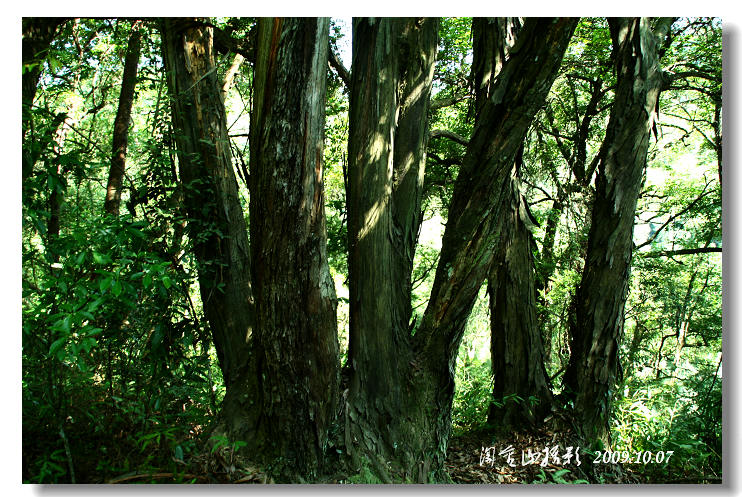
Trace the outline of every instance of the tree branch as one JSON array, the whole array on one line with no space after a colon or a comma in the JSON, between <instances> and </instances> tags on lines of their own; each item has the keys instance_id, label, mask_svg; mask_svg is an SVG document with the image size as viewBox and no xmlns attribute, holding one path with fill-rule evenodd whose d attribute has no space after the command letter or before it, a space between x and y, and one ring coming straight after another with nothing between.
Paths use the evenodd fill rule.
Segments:
<instances>
[{"instance_id":1,"label":"tree branch","mask_svg":"<svg viewBox=\"0 0 742 497\"><path fill-rule=\"evenodd\" d=\"M333 50L331 45L328 51L328 60L329 64L336 72L345 85L346 89L350 90L350 73L344 66L336 53Z\"/></svg>"},{"instance_id":2,"label":"tree branch","mask_svg":"<svg viewBox=\"0 0 742 497\"><path fill-rule=\"evenodd\" d=\"M433 112L442 108L450 106L467 99L470 98L470 95L467 94L450 97L446 97L438 99L431 100L429 108L430 112Z\"/></svg>"},{"instance_id":3,"label":"tree branch","mask_svg":"<svg viewBox=\"0 0 742 497\"><path fill-rule=\"evenodd\" d=\"M447 138L451 140L464 146L468 146L470 140L454 132L447 130L436 129L430 131L430 139L439 138Z\"/></svg>"},{"instance_id":4,"label":"tree branch","mask_svg":"<svg viewBox=\"0 0 742 497\"><path fill-rule=\"evenodd\" d=\"M706 190L710 183L707 183L704 188L700 195L683 209L676 214L669 217L665 223L648 239L646 241L635 247L635 250L639 249L652 243L662 231L665 228L673 221L686 213L690 210L708 194L711 192Z\"/></svg>"},{"instance_id":5,"label":"tree branch","mask_svg":"<svg viewBox=\"0 0 742 497\"><path fill-rule=\"evenodd\" d=\"M687 255L703 253L722 253L722 247L701 247L701 248L670 250L654 252L642 253L638 255L647 258L672 257L680 255Z\"/></svg>"},{"instance_id":6,"label":"tree branch","mask_svg":"<svg viewBox=\"0 0 742 497\"><path fill-rule=\"evenodd\" d=\"M245 58L242 54L236 53L234 57L233 61L231 65L225 74L223 79L222 86L222 95L224 99L226 96L233 83L235 77L238 72L241 65Z\"/></svg>"}]
</instances>

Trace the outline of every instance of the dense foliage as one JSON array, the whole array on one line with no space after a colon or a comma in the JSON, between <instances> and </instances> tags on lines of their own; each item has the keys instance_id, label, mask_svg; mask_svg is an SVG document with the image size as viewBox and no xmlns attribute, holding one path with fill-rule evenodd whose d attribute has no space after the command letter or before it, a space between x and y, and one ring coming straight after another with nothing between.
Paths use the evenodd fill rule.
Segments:
<instances>
[{"instance_id":1,"label":"dense foliage","mask_svg":"<svg viewBox=\"0 0 742 497\"><path fill-rule=\"evenodd\" d=\"M105 214L103 207L111 157L111 139L132 19L66 19L34 61L24 61L24 74L40 67L37 92L24 114L23 152L33 167L23 178L22 279L23 482L35 483L134 481L267 481L271 468L256 468L238 455L245 442L225 439L212 431L224 396L222 375L200 295L193 247L198 233L189 229L180 178L157 21L145 20L128 143L121 215ZM668 81L660 100L634 226L634 252L611 430L613 451L676 451L670 463L630 466L639 482L718 482L721 478L722 429L721 82L721 21L715 18L676 18L661 50ZM562 419L570 406L562 397L562 377L569 360L569 313L585 259L597 161L614 97L616 81L609 30L605 19L581 19L548 98L531 125L524 144L521 185L532 219L538 315L545 351L545 368L556 396L551 417ZM441 18L438 55L433 80L421 227L412 276L412 330L416 329L430 297L453 190L474 125L471 18ZM349 90L340 73L328 66L324 160L324 187L328 261L337 296L337 325L344 390L349 337L347 169ZM489 295L485 284L469 317L456 362L456 387L452 417L454 437L499 431L486 421L490 403L529 402L529 398L492 398ZM253 101L253 64L234 57L254 36L254 19L220 18L209 21L233 44L217 59L220 82L238 64L225 97L231 149L245 219L249 225L249 118ZM349 20L332 19L331 52L342 54L349 45ZM379 482L365 463L359 472L340 470L325 481ZM533 481L572 482L574 478L542 474ZM621 481L594 474L584 476L595 482ZM572 431L568 421L552 429Z\"/></svg>"}]
</instances>

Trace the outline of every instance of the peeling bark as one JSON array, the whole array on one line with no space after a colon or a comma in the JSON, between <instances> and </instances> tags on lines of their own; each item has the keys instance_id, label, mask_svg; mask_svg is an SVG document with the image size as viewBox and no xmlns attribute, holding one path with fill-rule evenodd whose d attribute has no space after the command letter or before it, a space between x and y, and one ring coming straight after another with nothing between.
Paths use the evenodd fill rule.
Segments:
<instances>
[{"instance_id":1,"label":"peeling bark","mask_svg":"<svg viewBox=\"0 0 742 497\"><path fill-rule=\"evenodd\" d=\"M198 263L199 283L205 315L211 329L226 387L230 389L247 363L247 337L254 322L250 273L250 258L245 221L232 164L226 125L226 117L215 66L212 29L200 23L180 22L176 19L166 19L162 23L163 56L168 77L179 169L186 211L189 218L188 233L193 242L196 259Z\"/></svg>"},{"instance_id":2,"label":"peeling bark","mask_svg":"<svg viewBox=\"0 0 742 497\"><path fill-rule=\"evenodd\" d=\"M567 394L573 399L578 426L586 438L610 442L609 423L615 382L620 369L618 354L624 323L624 308L628 289L632 252L632 236L635 211L646 161L650 134L663 78L657 55L658 42L646 19L632 18L609 18L609 24L614 45L618 82L604 142L601 148L585 265L573 302L570 314L570 337L571 357L564 377Z\"/></svg>"},{"instance_id":3,"label":"peeling bark","mask_svg":"<svg viewBox=\"0 0 742 497\"><path fill-rule=\"evenodd\" d=\"M234 438L249 441L248 450L259 460L270 462L278 476L296 482L293 476L310 477L322 468L329 427L334 420L337 405L339 373L335 290L327 260L323 180L323 160L327 55L329 43L329 18L260 18L258 24L251 137L250 177L252 194L250 201L250 228L256 324L250 339L250 365L240 388L246 392L242 397L229 394L225 402L225 413Z\"/></svg>"}]
</instances>

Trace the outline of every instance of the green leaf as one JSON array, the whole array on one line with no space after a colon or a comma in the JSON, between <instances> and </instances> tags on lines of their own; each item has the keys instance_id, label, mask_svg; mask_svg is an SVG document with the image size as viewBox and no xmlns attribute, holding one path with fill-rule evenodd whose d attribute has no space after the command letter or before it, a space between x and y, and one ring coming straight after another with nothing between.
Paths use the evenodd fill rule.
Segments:
<instances>
[{"instance_id":1,"label":"green leaf","mask_svg":"<svg viewBox=\"0 0 742 497\"><path fill-rule=\"evenodd\" d=\"M116 297L117 297L121 294L122 290L122 286L119 280L115 281L111 289L112 294Z\"/></svg>"},{"instance_id":2,"label":"green leaf","mask_svg":"<svg viewBox=\"0 0 742 497\"><path fill-rule=\"evenodd\" d=\"M108 255L102 254L96 251L93 251L93 258L96 264L100 264L101 265L106 264L111 262L111 259Z\"/></svg>"},{"instance_id":3,"label":"green leaf","mask_svg":"<svg viewBox=\"0 0 742 497\"><path fill-rule=\"evenodd\" d=\"M89 312L93 312L103 303L105 299L102 297L100 297L88 305L88 310Z\"/></svg>"},{"instance_id":4,"label":"green leaf","mask_svg":"<svg viewBox=\"0 0 742 497\"><path fill-rule=\"evenodd\" d=\"M66 335L69 335L71 328L71 319L69 314L62 319L54 323L53 328L62 332Z\"/></svg>"},{"instance_id":5,"label":"green leaf","mask_svg":"<svg viewBox=\"0 0 742 497\"><path fill-rule=\"evenodd\" d=\"M49 356L55 356L61 361L64 357L64 346L67 340L67 336L65 336L57 340L52 343L49 350Z\"/></svg>"},{"instance_id":6,"label":"green leaf","mask_svg":"<svg viewBox=\"0 0 742 497\"><path fill-rule=\"evenodd\" d=\"M169 289L172 285L172 280L166 275L165 274L162 278L162 282L166 289Z\"/></svg>"},{"instance_id":7,"label":"green leaf","mask_svg":"<svg viewBox=\"0 0 742 497\"><path fill-rule=\"evenodd\" d=\"M149 287L150 286L152 282L152 278L151 274L148 273L143 276L143 278L142 283L145 289Z\"/></svg>"},{"instance_id":8,"label":"green leaf","mask_svg":"<svg viewBox=\"0 0 742 497\"><path fill-rule=\"evenodd\" d=\"M51 55L48 59L49 66L52 73L58 73L62 67L62 65L60 61Z\"/></svg>"},{"instance_id":9,"label":"green leaf","mask_svg":"<svg viewBox=\"0 0 742 497\"><path fill-rule=\"evenodd\" d=\"M571 472L567 469L561 469L553 473L553 478L556 479L562 477Z\"/></svg>"},{"instance_id":10,"label":"green leaf","mask_svg":"<svg viewBox=\"0 0 742 497\"><path fill-rule=\"evenodd\" d=\"M100 281L99 287L102 292L103 292L109 288L112 284L112 277L108 277Z\"/></svg>"},{"instance_id":11,"label":"green leaf","mask_svg":"<svg viewBox=\"0 0 742 497\"><path fill-rule=\"evenodd\" d=\"M97 345L97 340L94 338L90 337L86 337L86 338L82 340L81 345L82 349L86 352L84 353L90 353L91 348Z\"/></svg>"}]
</instances>

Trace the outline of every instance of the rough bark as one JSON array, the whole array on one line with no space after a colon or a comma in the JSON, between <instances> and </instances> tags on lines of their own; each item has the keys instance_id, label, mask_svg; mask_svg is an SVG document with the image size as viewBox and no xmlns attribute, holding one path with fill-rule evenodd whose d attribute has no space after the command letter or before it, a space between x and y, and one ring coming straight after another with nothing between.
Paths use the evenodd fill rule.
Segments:
<instances>
[{"instance_id":1,"label":"rough bark","mask_svg":"<svg viewBox=\"0 0 742 497\"><path fill-rule=\"evenodd\" d=\"M445 447L450 429L450 418L454 387L455 362L465 325L480 288L492 264L493 250L501 236L500 218L509 209L512 193L510 177L514 160L534 116L543 103L556 76L565 50L577 23L577 19L559 18L534 18L526 21L490 95L478 114L473 135L455 185L440 257L430 300L415 340L431 379L422 393L432 415L433 447Z\"/></svg>"},{"instance_id":2,"label":"rough bark","mask_svg":"<svg viewBox=\"0 0 742 497\"><path fill-rule=\"evenodd\" d=\"M141 21L135 21L132 26L126 53L118 108L114 124L112 144L112 156L104 205L104 212L118 216L120 207L122 184L125 173L126 156L128 141L128 134L132 107L134 102L137 72L141 43Z\"/></svg>"},{"instance_id":3,"label":"rough bark","mask_svg":"<svg viewBox=\"0 0 742 497\"><path fill-rule=\"evenodd\" d=\"M488 414L488 423L515 429L538 424L550 408L552 399L547 373L545 369L543 343L536 313L536 302L534 280L533 240L522 195L517 187L517 178L513 178L511 203L502 217L501 245L498 251L488 279L492 333L491 352L493 376L493 397L499 404L491 404Z\"/></svg>"},{"instance_id":4,"label":"rough bark","mask_svg":"<svg viewBox=\"0 0 742 497\"><path fill-rule=\"evenodd\" d=\"M646 162L649 139L662 82L657 53L658 42L646 19L608 19L615 51L618 82L604 142L601 148L585 265L573 302L570 318L570 335L571 357L564 377L567 394L573 398L578 427L587 439L598 438L610 443L609 423L614 385L619 369L618 351L623 330L625 302L628 288L632 251L632 235L635 210Z\"/></svg>"},{"instance_id":5,"label":"rough bark","mask_svg":"<svg viewBox=\"0 0 742 497\"><path fill-rule=\"evenodd\" d=\"M260 459L273 463L273 472L286 478L314 476L321 468L330 424L334 421L337 404L339 373L335 291L327 260L323 182L323 161L327 52L329 44L329 18L260 18L258 24L251 136L251 181L250 228L256 324L250 339L250 368L243 380L246 393L242 398L231 397L224 402L233 436L249 442L249 450Z\"/></svg>"},{"instance_id":6,"label":"rough bark","mask_svg":"<svg viewBox=\"0 0 742 497\"><path fill-rule=\"evenodd\" d=\"M550 409L552 397L544 361L544 346L536 310L535 280L533 251L535 246L531 230L532 223L527 210L526 201L519 190L518 165L517 160L510 177L511 189L510 199L501 217L500 239L488 278L488 290L490 297L491 343L491 355L493 378L493 397L495 401L489 406L488 423L511 429L516 429L536 425Z\"/></svg>"},{"instance_id":7,"label":"rough bark","mask_svg":"<svg viewBox=\"0 0 742 497\"><path fill-rule=\"evenodd\" d=\"M498 235L496 219L503 208L514 158L533 117L549 91L577 20L533 20L524 27L524 41L514 48L512 57L505 65L498 84L483 107L456 184L430 304L415 335L398 329L394 293L388 289L392 275L393 193L391 180L394 168L395 69L394 21L361 19L354 22L354 54L350 109L349 264L351 283L351 363L354 370L350 387L348 413L351 425L361 427L348 433L349 450L366 454L381 477L389 478L389 469L415 481L428 481L443 464L449 435L455 359L465 323L492 260L492 247ZM530 63L537 56L541 64Z\"/></svg>"},{"instance_id":8,"label":"rough bark","mask_svg":"<svg viewBox=\"0 0 742 497\"><path fill-rule=\"evenodd\" d=\"M494 402L489 407L488 422L504 428L519 428L527 424L535 424L539 415L550 407L551 396L543 358L543 345L537 319L534 280L533 242L525 199L521 196L518 176L522 159L522 144L507 180L510 184L510 196L499 219L500 238L493 250L495 255L488 276L488 292L490 297L491 351ZM477 116L486 102L509 52L513 47L521 22L516 18L474 18L472 27L474 54L472 74L475 85L475 100Z\"/></svg>"},{"instance_id":9,"label":"rough bark","mask_svg":"<svg viewBox=\"0 0 742 497\"><path fill-rule=\"evenodd\" d=\"M434 19L361 19L353 20L353 70L351 74L348 203L349 222L350 330L349 362L352 370L348 396L346 444L358 465L360 455L368 456L382 478L389 479L385 461L404 459L408 477L417 463L408 448L418 442L409 430L405 404L412 353L410 345L411 277L414 252L421 220L421 200L427 132L427 115L437 41L438 20ZM427 475L413 475L425 480Z\"/></svg>"},{"instance_id":10,"label":"rough bark","mask_svg":"<svg viewBox=\"0 0 742 497\"><path fill-rule=\"evenodd\" d=\"M479 112L488 98L508 54L515 42L516 36L522 25L520 18L509 17L497 18L475 17L472 21L473 50L472 77L475 94L475 112Z\"/></svg>"},{"instance_id":11,"label":"rough bark","mask_svg":"<svg viewBox=\"0 0 742 497\"><path fill-rule=\"evenodd\" d=\"M226 117L214 60L212 28L199 23L184 23L168 18L162 23L163 56L168 77L179 169L183 190L185 207L189 217L188 234L193 242L196 259L198 263L199 283L205 316L210 326L227 390L231 387L239 372L243 370L247 362L247 337L254 321L250 277L250 258L245 221L232 164L226 125Z\"/></svg>"}]
</instances>

